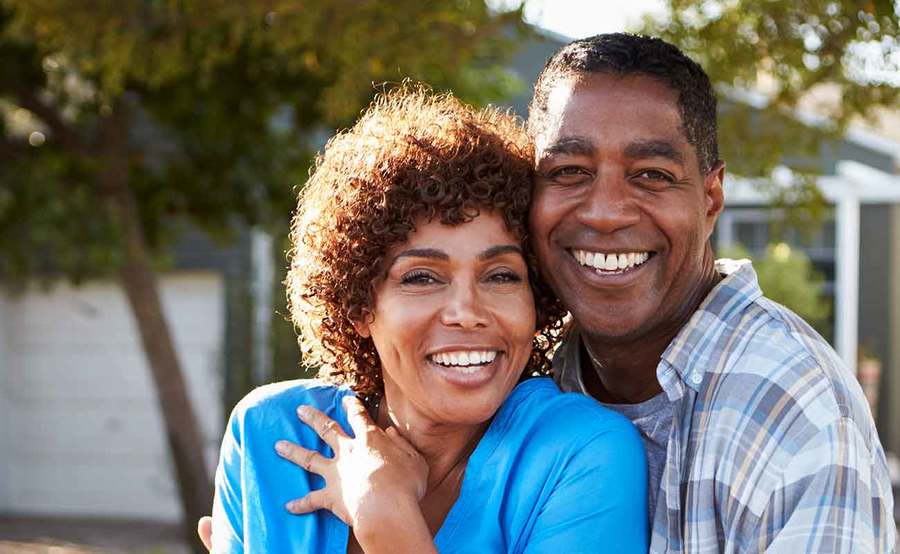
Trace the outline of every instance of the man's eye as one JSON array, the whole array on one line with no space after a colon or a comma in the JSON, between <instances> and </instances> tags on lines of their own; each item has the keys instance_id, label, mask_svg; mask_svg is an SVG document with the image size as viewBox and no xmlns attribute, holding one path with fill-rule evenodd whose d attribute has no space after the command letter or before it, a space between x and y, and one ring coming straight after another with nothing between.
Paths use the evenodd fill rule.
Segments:
<instances>
[{"instance_id":1,"label":"man's eye","mask_svg":"<svg viewBox=\"0 0 900 554\"><path fill-rule=\"evenodd\" d=\"M548 172L550 177L557 180L575 180L583 178L591 174L583 168L576 166L566 166Z\"/></svg>"},{"instance_id":2,"label":"man's eye","mask_svg":"<svg viewBox=\"0 0 900 554\"><path fill-rule=\"evenodd\" d=\"M401 283L405 285L428 285L437 283L437 279L432 275L425 271L413 271L405 274L401 277Z\"/></svg>"},{"instance_id":3,"label":"man's eye","mask_svg":"<svg viewBox=\"0 0 900 554\"><path fill-rule=\"evenodd\" d=\"M670 183L675 181L674 177L664 172L657 170L651 170L643 170L635 176L638 178L653 181L664 181Z\"/></svg>"}]
</instances>

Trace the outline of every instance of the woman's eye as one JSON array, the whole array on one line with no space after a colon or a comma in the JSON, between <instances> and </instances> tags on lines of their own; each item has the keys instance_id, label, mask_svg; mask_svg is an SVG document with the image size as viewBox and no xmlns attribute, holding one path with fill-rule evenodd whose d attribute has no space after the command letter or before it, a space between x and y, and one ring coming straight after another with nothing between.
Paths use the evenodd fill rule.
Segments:
<instances>
[{"instance_id":1,"label":"woman's eye","mask_svg":"<svg viewBox=\"0 0 900 554\"><path fill-rule=\"evenodd\" d=\"M522 281L522 278L516 273L512 271L500 271L489 276L489 281L497 283L517 283Z\"/></svg>"},{"instance_id":2,"label":"woman's eye","mask_svg":"<svg viewBox=\"0 0 900 554\"><path fill-rule=\"evenodd\" d=\"M430 273L423 271L413 271L405 274L401 277L401 283L405 285L430 285L438 282L436 278Z\"/></svg>"}]
</instances>

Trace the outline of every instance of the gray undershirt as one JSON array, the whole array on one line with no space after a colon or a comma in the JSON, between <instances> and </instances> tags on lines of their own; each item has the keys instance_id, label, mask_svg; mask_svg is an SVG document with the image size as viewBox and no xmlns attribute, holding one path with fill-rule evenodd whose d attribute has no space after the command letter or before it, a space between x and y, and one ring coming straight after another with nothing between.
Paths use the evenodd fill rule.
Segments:
<instances>
[{"instance_id":1,"label":"gray undershirt","mask_svg":"<svg viewBox=\"0 0 900 554\"><path fill-rule=\"evenodd\" d=\"M666 463L667 451L667 444L673 416L673 406L665 393L661 393L639 404L613 404L601 403L606 407L627 417L637 428L643 440L646 452L648 465L648 500L649 516L652 524L660 488L661 478Z\"/></svg>"},{"instance_id":2,"label":"gray undershirt","mask_svg":"<svg viewBox=\"0 0 900 554\"><path fill-rule=\"evenodd\" d=\"M673 405L664 392L638 404L600 404L627 417L636 427L643 440L648 464L648 498L649 520L652 525L660 489L661 479L667 456L667 444L672 424L674 409ZM579 392L589 395L583 382L581 374L576 368L593 369L587 357L578 352L579 363L567 366L566 371L556 376L559 387L566 392Z\"/></svg>"}]
</instances>

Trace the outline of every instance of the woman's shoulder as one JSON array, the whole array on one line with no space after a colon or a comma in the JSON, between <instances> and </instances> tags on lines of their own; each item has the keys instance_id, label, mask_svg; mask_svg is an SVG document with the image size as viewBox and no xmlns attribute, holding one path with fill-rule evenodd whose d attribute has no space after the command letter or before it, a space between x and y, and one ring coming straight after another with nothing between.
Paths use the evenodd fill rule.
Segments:
<instances>
[{"instance_id":1,"label":"woman's shoulder","mask_svg":"<svg viewBox=\"0 0 900 554\"><path fill-rule=\"evenodd\" d=\"M645 464L644 445L636 428L626 417L603 406L594 399L579 393L563 393L549 378L534 378L520 383L509 396L492 424L499 449L496 454L506 456L514 453L527 459L537 456L536 464L542 464L549 460L554 464L568 464L576 459L590 466L618 467L622 463L629 464L634 463Z\"/></svg>"},{"instance_id":2,"label":"woman's shoulder","mask_svg":"<svg viewBox=\"0 0 900 554\"><path fill-rule=\"evenodd\" d=\"M345 395L354 394L349 388L330 384L317 379L300 379L266 384L253 390L237 403L232 414L232 419L243 419L249 416L266 418L270 416L282 417L287 414L293 418L299 405L310 405L326 413L331 413Z\"/></svg>"},{"instance_id":3,"label":"woman's shoulder","mask_svg":"<svg viewBox=\"0 0 900 554\"><path fill-rule=\"evenodd\" d=\"M550 378L539 377L526 380L518 385L509 396L498 414L507 428L534 438L556 443L561 442L584 444L602 436L614 438L620 446L634 445L641 449L640 436L632 423L624 416L603 406L595 400L583 394L571 392L562 392Z\"/></svg>"}]
</instances>

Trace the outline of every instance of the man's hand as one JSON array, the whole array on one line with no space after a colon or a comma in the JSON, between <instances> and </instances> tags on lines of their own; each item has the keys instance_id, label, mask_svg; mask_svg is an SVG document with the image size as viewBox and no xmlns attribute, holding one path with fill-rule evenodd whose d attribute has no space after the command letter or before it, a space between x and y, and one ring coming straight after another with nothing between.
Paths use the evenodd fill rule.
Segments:
<instances>
[{"instance_id":1,"label":"man's hand","mask_svg":"<svg viewBox=\"0 0 900 554\"><path fill-rule=\"evenodd\" d=\"M200 539L206 549L210 551L212 550L212 518L209 516L203 516L198 522L197 530Z\"/></svg>"}]
</instances>

